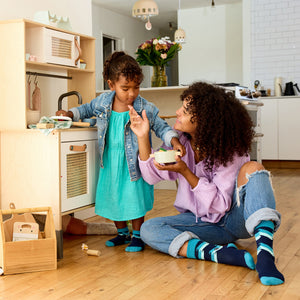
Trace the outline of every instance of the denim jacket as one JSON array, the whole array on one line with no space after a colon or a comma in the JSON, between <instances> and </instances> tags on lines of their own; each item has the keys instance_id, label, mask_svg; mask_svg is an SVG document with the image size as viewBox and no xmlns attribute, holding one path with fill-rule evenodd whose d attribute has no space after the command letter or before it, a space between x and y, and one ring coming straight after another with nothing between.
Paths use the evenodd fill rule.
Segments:
<instances>
[{"instance_id":1,"label":"denim jacket","mask_svg":"<svg viewBox=\"0 0 300 300\"><path fill-rule=\"evenodd\" d=\"M115 91L101 94L90 102L69 110L73 112L73 121L79 121L79 119L89 118L94 116L97 118L98 140L99 149L100 167L103 168L103 155L105 144L105 137L107 130L112 109L113 99L114 101ZM163 120L158 115L159 111L157 107L143 98L139 95L134 101L133 106L140 116L145 109L150 125L150 129L149 136L151 145L151 130L153 130L158 138L162 139L167 146L171 147L171 140L174 136L178 138L178 134ZM138 148L137 137L130 128L130 119L125 126L124 130L125 144L125 152L130 175L131 181L137 181L141 176L138 161Z\"/></svg>"}]
</instances>

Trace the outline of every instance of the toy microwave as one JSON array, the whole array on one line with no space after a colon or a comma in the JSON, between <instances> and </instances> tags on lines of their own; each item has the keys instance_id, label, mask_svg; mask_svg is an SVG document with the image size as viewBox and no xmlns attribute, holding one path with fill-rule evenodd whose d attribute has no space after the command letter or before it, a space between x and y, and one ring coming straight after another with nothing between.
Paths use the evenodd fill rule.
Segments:
<instances>
[{"instance_id":1,"label":"toy microwave","mask_svg":"<svg viewBox=\"0 0 300 300\"><path fill-rule=\"evenodd\" d=\"M37 62L48 63L67 66L80 68L80 57L81 53L80 44L80 37L75 35L51 29L43 27L31 27L26 30L26 53L29 53L35 57Z\"/></svg>"}]
</instances>

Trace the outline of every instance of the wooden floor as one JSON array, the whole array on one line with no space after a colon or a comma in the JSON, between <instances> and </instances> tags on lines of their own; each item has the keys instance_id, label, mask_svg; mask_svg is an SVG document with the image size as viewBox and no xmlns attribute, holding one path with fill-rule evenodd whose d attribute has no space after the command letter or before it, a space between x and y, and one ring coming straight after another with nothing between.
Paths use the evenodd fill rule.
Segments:
<instances>
[{"instance_id":1,"label":"wooden floor","mask_svg":"<svg viewBox=\"0 0 300 300\"><path fill-rule=\"evenodd\" d=\"M278 269L284 274L286 282L280 286L268 287L261 284L255 271L244 268L188 259L176 259L146 247L145 251L137 253L128 253L124 251L125 245L114 248L105 247L105 241L110 237L106 236L64 236L64 258L58 262L58 270L4 276L0 277L0 299L99 299L198 299L300 299L300 200L300 169L272 169L274 187L277 200L277 207L282 215L282 225L275 236L274 247ZM176 214L173 204L175 191L165 190L156 190L155 197L155 207L146 218ZM248 249L256 261L256 246L254 238L246 240L238 240L237 247ZM81 249L82 243L86 243L90 249L97 249L101 251L101 257L87 256Z\"/></svg>"}]
</instances>

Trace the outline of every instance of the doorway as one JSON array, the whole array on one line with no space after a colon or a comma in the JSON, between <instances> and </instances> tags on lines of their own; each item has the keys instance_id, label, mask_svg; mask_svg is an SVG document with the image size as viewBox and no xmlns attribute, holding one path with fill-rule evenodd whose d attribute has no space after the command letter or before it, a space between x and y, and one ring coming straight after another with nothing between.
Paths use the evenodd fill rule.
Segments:
<instances>
[{"instance_id":1,"label":"doorway","mask_svg":"<svg viewBox=\"0 0 300 300\"><path fill-rule=\"evenodd\" d=\"M121 40L117 38L112 37L105 35L103 35L102 37L102 41L103 49L102 56L103 58L102 65L104 68L104 63L107 58L110 55L115 51L119 51L121 48ZM104 88L105 90L109 89L107 82L104 82Z\"/></svg>"}]
</instances>

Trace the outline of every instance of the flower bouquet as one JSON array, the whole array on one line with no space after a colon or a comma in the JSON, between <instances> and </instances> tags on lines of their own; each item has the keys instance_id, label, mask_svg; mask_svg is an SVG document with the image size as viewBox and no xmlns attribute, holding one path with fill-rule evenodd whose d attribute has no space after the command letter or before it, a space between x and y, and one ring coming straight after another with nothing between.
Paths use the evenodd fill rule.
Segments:
<instances>
[{"instance_id":1,"label":"flower bouquet","mask_svg":"<svg viewBox=\"0 0 300 300\"><path fill-rule=\"evenodd\" d=\"M174 58L175 54L179 52L182 48L180 44L175 42L170 41L169 37L165 37L163 38L155 38L146 41L139 46L136 52L137 58L136 57L137 62L141 65L146 65L153 66L153 75L151 79L151 86L154 87L163 86L167 86L167 77L165 71L165 66L170 60Z\"/></svg>"},{"instance_id":2,"label":"flower bouquet","mask_svg":"<svg viewBox=\"0 0 300 300\"><path fill-rule=\"evenodd\" d=\"M181 45L178 43L170 41L169 37L165 37L163 38L155 38L146 41L139 46L136 52L137 58L136 57L137 62L141 65L158 66L163 66L167 64L175 55L178 52L182 49Z\"/></svg>"}]
</instances>

